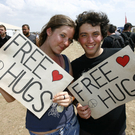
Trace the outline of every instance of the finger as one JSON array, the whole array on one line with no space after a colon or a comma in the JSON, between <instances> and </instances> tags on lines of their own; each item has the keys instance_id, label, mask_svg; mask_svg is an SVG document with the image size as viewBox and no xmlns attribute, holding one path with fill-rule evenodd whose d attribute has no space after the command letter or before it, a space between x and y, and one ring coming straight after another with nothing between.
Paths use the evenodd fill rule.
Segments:
<instances>
[{"instance_id":1,"label":"finger","mask_svg":"<svg viewBox=\"0 0 135 135\"><path fill-rule=\"evenodd\" d=\"M68 92L61 92L57 94L56 94L53 99L54 103L55 102L59 100L62 100L68 99L69 102L71 100L69 95ZM67 101L68 100L66 100L66 101Z\"/></svg>"},{"instance_id":2,"label":"finger","mask_svg":"<svg viewBox=\"0 0 135 135\"><path fill-rule=\"evenodd\" d=\"M82 106L80 103L77 107L77 112L81 118L86 119L88 119L91 115L91 111L89 107L90 106Z\"/></svg>"},{"instance_id":3,"label":"finger","mask_svg":"<svg viewBox=\"0 0 135 135\"><path fill-rule=\"evenodd\" d=\"M90 109L85 109L87 110L77 110L78 114L83 115L89 115L91 113Z\"/></svg>"},{"instance_id":4,"label":"finger","mask_svg":"<svg viewBox=\"0 0 135 135\"><path fill-rule=\"evenodd\" d=\"M77 107L77 110L84 111L88 109L90 109L88 105L84 106L83 107L80 103Z\"/></svg>"},{"instance_id":5,"label":"finger","mask_svg":"<svg viewBox=\"0 0 135 135\"><path fill-rule=\"evenodd\" d=\"M59 105L67 107L67 105L68 107L71 102L71 99L68 93L69 92L60 92L58 93L57 93L54 97L52 101L59 104Z\"/></svg>"},{"instance_id":6,"label":"finger","mask_svg":"<svg viewBox=\"0 0 135 135\"><path fill-rule=\"evenodd\" d=\"M85 119L89 119L91 115L90 113Z\"/></svg>"},{"instance_id":7,"label":"finger","mask_svg":"<svg viewBox=\"0 0 135 135\"><path fill-rule=\"evenodd\" d=\"M68 92L61 92L57 93L54 97L54 98L65 95L68 95Z\"/></svg>"},{"instance_id":8,"label":"finger","mask_svg":"<svg viewBox=\"0 0 135 135\"><path fill-rule=\"evenodd\" d=\"M67 102L65 101L69 100L68 95L61 95L57 96L53 98L53 102L58 102L56 101L60 102L58 101Z\"/></svg>"},{"instance_id":9,"label":"finger","mask_svg":"<svg viewBox=\"0 0 135 135\"><path fill-rule=\"evenodd\" d=\"M89 110L88 112L84 111L85 112L78 112L79 116L84 119L88 119L91 115L91 112Z\"/></svg>"},{"instance_id":10,"label":"finger","mask_svg":"<svg viewBox=\"0 0 135 135\"><path fill-rule=\"evenodd\" d=\"M64 97L63 95L58 97L57 97L53 99L53 102L60 104L59 105L67 107L71 102L71 100L69 96L70 95L65 95Z\"/></svg>"}]
</instances>

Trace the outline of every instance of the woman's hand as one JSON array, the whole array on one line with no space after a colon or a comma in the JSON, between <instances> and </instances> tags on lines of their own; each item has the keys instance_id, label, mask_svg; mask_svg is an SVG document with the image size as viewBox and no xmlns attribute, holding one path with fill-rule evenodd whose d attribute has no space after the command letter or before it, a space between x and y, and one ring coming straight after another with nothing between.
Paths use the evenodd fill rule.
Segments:
<instances>
[{"instance_id":1,"label":"woman's hand","mask_svg":"<svg viewBox=\"0 0 135 135\"><path fill-rule=\"evenodd\" d=\"M58 103L58 105L66 107L70 105L69 104L73 103L72 102L72 98L71 100L72 97L67 93L69 92L60 92L54 96L53 101L53 102Z\"/></svg>"},{"instance_id":2,"label":"woman's hand","mask_svg":"<svg viewBox=\"0 0 135 135\"><path fill-rule=\"evenodd\" d=\"M91 111L88 105L84 106L82 106L79 102L77 105L77 112L81 118L86 119L90 118L91 114Z\"/></svg>"}]
</instances>

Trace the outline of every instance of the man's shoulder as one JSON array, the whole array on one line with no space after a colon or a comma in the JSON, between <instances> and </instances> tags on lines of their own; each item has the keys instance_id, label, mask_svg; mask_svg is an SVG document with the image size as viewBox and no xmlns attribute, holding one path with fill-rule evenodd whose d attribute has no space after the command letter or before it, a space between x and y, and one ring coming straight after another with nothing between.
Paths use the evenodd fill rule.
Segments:
<instances>
[{"instance_id":1,"label":"man's shoulder","mask_svg":"<svg viewBox=\"0 0 135 135\"><path fill-rule=\"evenodd\" d=\"M126 36L131 37L129 36L133 33L131 32L125 32L121 33L122 36Z\"/></svg>"},{"instance_id":2,"label":"man's shoulder","mask_svg":"<svg viewBox=\"0 0 135 135\"><path fill-rule=\"evenodd\" d=\"M32 34L31 33L29 37L36 37L36 35Z\"/></svg>"},{"instance_id":3,"label":"man's shoulder","mask_svg":"<svg viewBox=\"0 0 135 135\"><path fill-rule=\"evenodd\" d=\"M113 40L110 36L106 36L103 41L102 47L103 45L104 44L108 44L109 41L109 43Z\"/></svg>"},{"instance_id":4,"label":"man's shoulder","mask_svg":"<svg viewBox=\"0 0 135 135\"><path fill-rule=\"evenodd\" d=\"M122 33L122 35L123 36L127 35L127 37L134 38L135 38L135 33L133 32L126 32Z\"/></svg>"},{"instance_id":5,"label":"man's shoulder","mask_svg":"<svg viewBox=\"0 0 135 135\"><path fill-rule=\"evenodd\" d=\"M106 53L109 52L116 52L122 49L123 48L104 48L104 50Z\"/></svg>"},{"instance_id":6,"label":"man's shoulder","mask_svg":"<svg viewBox=\"0 0 135 135\"><path fill-rule=\"evenodd\" d=\"M133 32L131 32L131 38L132 36L135 37L135 33Z\"/></svg>"},{"instance_id":7,"label":"man's shoulder","mask_svg":"<svg viewBox=\"0 0 135 135\"><path fill-rule=\"evenodd\" d=\"M123 48L104 48L104 55L110 56L117 52L121 50Z\"/></svg>"},{"instance_id":8,"label":"man's shoulder","mask_svg":"<svg viewBox=\"0 0 135 135\"><path fill-rule=\"evenodd\" d=\"M11 38L11 36L7 35L6 36L7 39Z\"/></svg>"},{"instance_id":9,"label":"man's shoulder","mask_svg":"<svg viewBox=\"0 0 135 135\"><path fill-rule=\"evenodd\" d=\"M77 58L71 62L71 64L75 64L83 60L84 58L84 53L83 55Z\"/></svg>"},{"instance_id":10,"label":"man's shoulder","mask_svg":"<svg viewBox=\"0 0 135 135\"><path fill-rule=\"evenodd\" d=\"M116 34L112 34L114 35L110 35L109 37L114 38L119 38L120 36Z\"/></svg>"},{"instance_id":11,"label":"man's shoulder","mask_svg":"<svg viewBox=\"0 0 135 135\"><path fill-rule=\"evenodd\" d=\"M105 40L112 41L114 39L119 39L121 37L119 35L113 34L114 35L110 35L105 38Z\"/></svg>"}]
</instances>

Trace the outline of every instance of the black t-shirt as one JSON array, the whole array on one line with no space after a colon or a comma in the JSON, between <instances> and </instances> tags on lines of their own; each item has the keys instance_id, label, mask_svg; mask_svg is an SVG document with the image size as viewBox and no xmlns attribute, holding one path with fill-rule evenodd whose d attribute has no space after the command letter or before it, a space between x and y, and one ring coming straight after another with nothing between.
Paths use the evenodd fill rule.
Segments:
<instances>
[{"instance_id":1,"label":"black t-shirt","mask_svg":"<svg viewBox=\"0 0 135 135\"><path fill-rule=\"evenodd\" d=\"M121 135L124 131L126 127L126 118L125 109L125 105L121 105L113 110L102 117L98 119L94 119L91 117L88 119L83 119L78 116L78 118L80 125L81 129L82 129L92 134L97 135ZM88 58L84 55L83 55L75 60L73 62L72 60L73 75L76 81L82 74L82 73L86 72L97 65L98 64L115 53L121 49L117 48L104 48L104 49L103 53L99 56L95 58Z\"/></svg>"}]
</instances>

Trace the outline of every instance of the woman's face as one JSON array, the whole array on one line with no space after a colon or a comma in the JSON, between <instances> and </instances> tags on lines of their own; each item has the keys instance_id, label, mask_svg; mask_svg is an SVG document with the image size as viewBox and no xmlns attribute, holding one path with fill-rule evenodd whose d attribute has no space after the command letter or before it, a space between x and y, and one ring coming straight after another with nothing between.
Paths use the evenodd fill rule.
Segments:
<instances>
[{"instance_id":1,"label":"woman's face","mask_svg":"<svg viewBox=\"0 0 135 135\"><path fill-rule=\"evenodd\" d=\"M48 44L50 48L50 52L51 51L56 54L59 54L69 46L72 42L74 34L75 31L73 27L66 26L62 26L58 28L53 31L52 32L51 28L48 28L47 31L48 36L47 39Z\"/></svg>"}]
</instances>

